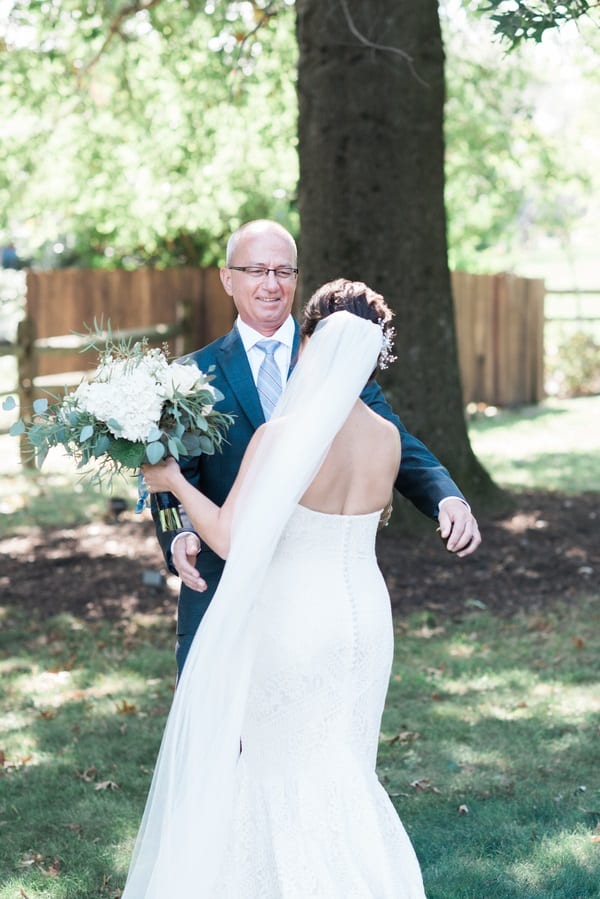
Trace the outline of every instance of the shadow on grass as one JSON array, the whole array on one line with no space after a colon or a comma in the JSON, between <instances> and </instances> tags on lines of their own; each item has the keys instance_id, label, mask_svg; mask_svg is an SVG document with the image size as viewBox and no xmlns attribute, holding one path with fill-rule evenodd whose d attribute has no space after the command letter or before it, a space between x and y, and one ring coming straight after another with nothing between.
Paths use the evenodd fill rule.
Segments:
<instances>
[{"instance_id":1,"label":"shadow on grass","mask_svg":"<svg viewBox=\"0 0 600 899\"><path fill-rule=\"evenodd\" d=\"M600 876L600 860L591 839L600 802L597 769L597 738L600 716L594 691L600 665L597 647L596 607L593 602L546 615L504 622L484 613L455 622L441 619L428 630L408 624L398 642L398 657L383 728L391 733L420 732L413 740L381 743L380 773L414 842L423 867L428 899L594 899ZM12 611L0 643L6 760L2 781L6 841L0 878L14 893L43 888L48 899L114 897L123 883L172 693L173 657L165 643L172 630L164 619L135 631L62 615L32 630L24 614ZM43 874L56 858L60 863L59 877ZM76 646L79 662L65 668Z\"/></svg>"}]
</instances>

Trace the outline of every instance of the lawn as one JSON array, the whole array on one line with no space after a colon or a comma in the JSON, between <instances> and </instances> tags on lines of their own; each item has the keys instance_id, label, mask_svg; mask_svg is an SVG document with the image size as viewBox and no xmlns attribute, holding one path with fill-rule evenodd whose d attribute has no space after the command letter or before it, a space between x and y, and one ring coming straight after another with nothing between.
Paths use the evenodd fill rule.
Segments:
<instances>
[{"instance_id":1,"label":"lawn","mask_svg":"<svg viewBox=\"0 0 600 899\"><path fill-rule=\"evenodd\" d=\"M379 773L417 847L429 899L591 899L600 897L600 780L597 748L600 731L600 597L596 578L581 579L567 596L556 594L542 610L497 615L478 602L463 603L463 612L431 608L396 617L396 656L380 741ZM123 612L110 619L68 612L39 617L11 602L10 583L0 572L0 899L118 899L173 688L173 617L162 610ZM551 488L576 500L582 490L599 492L600 397L480 418L470 424L474 446L497 479L517 490ZM0 481L4 547L15 546L5 537L36 521L47 534L99 514L105 501L84 487L75 493L73 476L57 462L44 479L23 477L14 466ZM8 438L0 438L0 451L9 462Z\"/></svg>"}]
</instances>

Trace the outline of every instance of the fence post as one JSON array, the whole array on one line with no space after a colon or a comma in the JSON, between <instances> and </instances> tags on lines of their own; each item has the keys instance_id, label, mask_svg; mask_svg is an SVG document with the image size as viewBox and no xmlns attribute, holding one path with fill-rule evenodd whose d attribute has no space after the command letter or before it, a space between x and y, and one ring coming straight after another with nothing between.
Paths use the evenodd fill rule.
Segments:
<instances>
[{"instance_id":1,"label":"fence post","mask_svg":"<svg viewBox=\"0 0 600 899\"><path fill-rule=\"evenodd\" d=\"M17 329L17 351L18 389L20 417L26 422L31 419L31 413L34 397L34 380L37 369L37 361L35 348L36 330L35 321L28 317L19 322ZM20 455L22 465L28 468L35 468L35 459L27 442L25 434L20 436Z\"/></svg>"}]
</instances>

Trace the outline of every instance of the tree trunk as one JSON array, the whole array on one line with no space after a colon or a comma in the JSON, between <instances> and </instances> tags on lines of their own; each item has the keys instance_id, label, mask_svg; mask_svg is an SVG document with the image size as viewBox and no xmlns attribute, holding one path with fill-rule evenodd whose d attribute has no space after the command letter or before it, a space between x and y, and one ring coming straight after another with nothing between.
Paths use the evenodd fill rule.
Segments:
<instances>
[{"instance_id":1,"label":"tree trunk","mask_svg":"<svg viewBox=\"0 0 600 899\"><path fill-rule=\"evenodd\" d=\"M505 506L506 499L474 456L470 446L463 411L447 253L444 196L444 56L436 0L297 0L300 183L299 190L301 267L304 298L319 284L339 276L362 281L383 294L395 313L397 361L380 381L406 425L445 463L467 496L483 513Z\"/></svg>"}]
</instances>

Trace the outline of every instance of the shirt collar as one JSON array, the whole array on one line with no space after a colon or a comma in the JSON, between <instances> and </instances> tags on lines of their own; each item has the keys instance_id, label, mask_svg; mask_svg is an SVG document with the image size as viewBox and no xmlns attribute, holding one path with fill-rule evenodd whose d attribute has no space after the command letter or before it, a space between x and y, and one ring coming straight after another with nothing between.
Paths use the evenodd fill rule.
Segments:
<instances>
[{"instance_id":1,"label":"shirt collar","mask_svg":"<svg viewBox=\"0 0 600 899\"><path fill-rule=\"evenodd\" d=\"M244 348L247 352L258 342L265 339L264 335L254 329L241 320L238 314L236 321L236 326L240 335ZM280 327L269 339L274 339L285 345L291 351L293 347L293 343L295 334L294 318L290 315Z\"/></svg>"}]
</instances>

